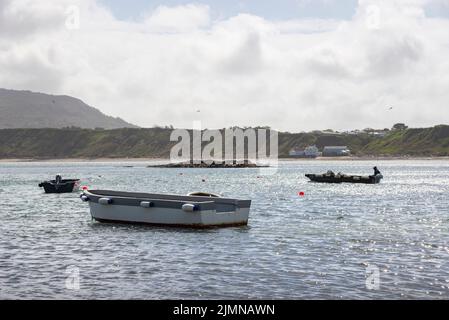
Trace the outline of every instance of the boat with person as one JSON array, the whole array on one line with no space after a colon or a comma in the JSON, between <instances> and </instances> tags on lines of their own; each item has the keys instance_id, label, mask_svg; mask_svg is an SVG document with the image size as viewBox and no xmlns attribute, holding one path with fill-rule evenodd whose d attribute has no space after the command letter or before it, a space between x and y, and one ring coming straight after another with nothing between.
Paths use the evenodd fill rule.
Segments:
<instances>
[{"instance_id":1,"label":"boat with person","mask_svg":"<svg viewBox=\"0 0 449 320\"><path fill-rule=\"evenodd\" d=\"M326 173L322 174L306 174L305 176L314 182L325 183L351 183L374 184L378 184L383 178L383 176L377 168L378 167L374 167L374 174L369 176L353 175L348 175L340 173L335 174L334 172L330 171Z\"/></svg>"},{"instance_id":2,"label":"boat with person","mask_svg":"<svg viewBox=\"0 0 449 320\"><path fill-rule=\"evenodd\" d=\"M200 192L191 193L185 196L179 195L113 191L109 190L84 190L80 197L84 201L89 203L90 211L92 218L100 222L138 223L156 225L203 228L214 227L242 226L247 225L250 211L251 200L242 200L230 198L225 198L215 194Z\"/></svg>"},{"instance_id":3,"label":"boat with person","mask_svg":"<svg viewBox=\"0 0 449 320\"><path fill-rule=\"evenodd\" d=\"M47 193L69 193L74 192L79 190L80 183L80 179L62 179L61 175L56 175L55 179L54 180L50 180L39 183L38 187L43 187L46 194Z\"/></svg>"}]
</instances>

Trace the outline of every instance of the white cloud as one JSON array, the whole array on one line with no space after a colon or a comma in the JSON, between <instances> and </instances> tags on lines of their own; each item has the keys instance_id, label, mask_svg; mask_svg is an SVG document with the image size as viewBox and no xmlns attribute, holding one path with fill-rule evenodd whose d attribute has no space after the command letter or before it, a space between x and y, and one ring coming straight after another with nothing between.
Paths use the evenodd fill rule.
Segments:
<instances>
[{"instance_id":1,"label":"white cloud","mask_svg":"<svg viewBox=\"0 0 449 320\"><path fill-rule=\"evenodd\" d=\"M269 21L253 15L243 14L223 20L212 20L208 6L190 4L176 7L160 7L144 15L140 22L118 21L109 11L92 0L0 0L0 87L31 90L76 96L108 113L143 126L158 124L171 124L182 127L191 126L193 120L202 120L206 128L236 125L271 125L276 128L293 131L332 128L386 127L399 120L417 126L449 123L449 61L449 20L426 17L423 9L431 0L377 1L361 0L354 18L349 21L306 19L283 21ZM80 7L80 30L68 30L65 25L67 7L74 4ZM391 112L386 110L390 105L395 107Z\"/></svg>"},{"instance_id":2,"label":"white cloud","mask_svg":"<svg viewBox=\"0 0 449 320\"><path fill-rule=\"evenodd\" d=\"M209 7L204 5L197 5L189 4L173 7L159 6L154 12L150 12L145 18L145 24L148 28L148 30L155 32L190 32L200 28L203 28L209 26L210 20Z\"/></svg>"}]
</instances>

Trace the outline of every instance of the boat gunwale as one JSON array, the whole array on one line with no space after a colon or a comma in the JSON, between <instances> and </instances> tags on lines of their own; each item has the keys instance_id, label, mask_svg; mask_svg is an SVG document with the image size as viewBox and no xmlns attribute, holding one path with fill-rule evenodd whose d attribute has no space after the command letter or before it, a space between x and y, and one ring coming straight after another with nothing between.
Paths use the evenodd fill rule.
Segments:
<instances>
[{"instance_id":1,"label":"boat gunwale","mask_svg":"<svg viewBox=\"0 0 449 320\"><path fill-rule=\"evenodd\" d=\"M173 208L180 209L183 204L189 203L194 204L199 206L198 211L211 210L216 210L217 204L221 205L234 206L237 208L250 208L251 200L240 200L225 198L217 198L197 196L186 196L166 194L158 194L140 193L126 192L107 190L84 190L83 194L87 196L89 200L98 203L100 198L110 198L115 202L112 204L120 205L139 206L141 201L149 201L153 202L155 206L169 208ZM170 199L170 197L174 197L178 199Z\"/></svg>"},{"instance_id":2,"label":"boat gunwale","mask_svg":"<svg viewBox=\"0 0 449 320\"><path fill-rule=\"evenodd\" d=\"M41 184L49 184L53 185L60 184L59 185L71 183L76 183L82 181L79 179L63 179L62 181L61 179L59 183L55 180L50 180L42 181Z\"/></svg>"}]
</instances>

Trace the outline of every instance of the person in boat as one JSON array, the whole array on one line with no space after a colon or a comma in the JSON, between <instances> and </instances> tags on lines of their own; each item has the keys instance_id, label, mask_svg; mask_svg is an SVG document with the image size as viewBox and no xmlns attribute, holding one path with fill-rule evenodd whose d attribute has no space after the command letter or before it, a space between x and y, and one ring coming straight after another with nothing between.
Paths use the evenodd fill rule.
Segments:
<instances>
[{"instance_id":1,"label":"person in boat","mask_svg":"<svg viewBox=\"0 0 449 320\"><path fill-rule=\"evenodd\" d=\"M334 171L328 170L326 174L328 176L334 177L335 175L335 173L333 172Z\"/></svg>"},{"instance_id":2,"label":"person in boat","mask_svg":"<svg viewBox=\"0 0 449 320\"><path fill-rule=\"evenodd\" d=\"M376 166L372 169L374 169L374 176L379 175L382 173L378 170L377 166Z\"/></svg>"}]
</instances>

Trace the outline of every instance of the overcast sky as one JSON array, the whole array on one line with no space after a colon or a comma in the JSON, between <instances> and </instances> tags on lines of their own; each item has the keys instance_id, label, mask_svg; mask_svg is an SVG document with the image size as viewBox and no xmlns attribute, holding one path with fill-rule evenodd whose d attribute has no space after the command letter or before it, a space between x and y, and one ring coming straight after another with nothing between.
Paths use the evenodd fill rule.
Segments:
<instances>
[{"instance_id":1,"label":"overcast sky","mask_svg":"<svg viewBox=\"0 0 449 320\"><path fill-rule=\"evenodd\" d=\"M385 128L399 121L414 126L427 126L449 122L449 0L289 0L279 1L257 0L227 0L205 1L171 0L162 1L148 0L0 0L0 87L74 96L110 115L117 116L141 126L168 125L191 127L194 120L202 120L203 127L214 128L235 125L269 125L277 129L295 132L322 129ZM77 7L79 11L79 26L77 22Z\"/></svg>"}]
</instances>

